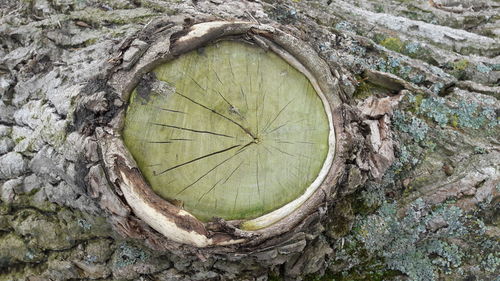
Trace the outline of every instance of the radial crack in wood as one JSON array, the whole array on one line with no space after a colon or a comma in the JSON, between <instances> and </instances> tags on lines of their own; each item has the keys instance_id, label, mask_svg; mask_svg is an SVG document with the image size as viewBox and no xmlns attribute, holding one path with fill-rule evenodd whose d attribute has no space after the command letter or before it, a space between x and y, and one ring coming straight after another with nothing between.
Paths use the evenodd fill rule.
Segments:
<instances>
[{"instance_id":1,"label":"radial crack in wood","mask_svg":"<svg viewBox=\"0 0 500 281\"><path fill-rule=\"evenodd\" d=\"M146 179L156 193L167 200L181 200L185 209L204 222L216 217L228 220L245 220L257 218L280 208L300 197L315 182L324 166L329 150L330 123L322 99L307 77L276 54L242 42L223 41L190 52L153 70L156 78L169 84L175 90L173 95L163 95L153 90L145 97L133 91L127 112L123 134L125 143L134 157Z\"/></svg>"}]
</instances>

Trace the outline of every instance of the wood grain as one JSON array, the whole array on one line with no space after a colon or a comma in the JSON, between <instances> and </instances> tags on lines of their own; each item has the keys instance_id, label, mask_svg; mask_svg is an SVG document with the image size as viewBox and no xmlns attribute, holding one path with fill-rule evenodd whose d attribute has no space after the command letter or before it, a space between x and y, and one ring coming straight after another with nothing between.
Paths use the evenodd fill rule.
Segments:
<instances>
[{"instance_id":1,"label":"wood grain","mask_svg":"<svg viewBox=\"0 0 500 281\"><path fill-rule=\"evenodd\" d=\"M138 164L141 171L155 192L165 199L182 203L185 209L204 222L218 216L227 220L255 218L274 210L299 197L316 178L327 156L329 127L323 104L307 78L275 54L244 43L224 41L183 55L177 59L156 68L154 72L163 87L150 86L151 92L133 91L127 113L123 134L125 142Z\"/></svg>"}]
</instances>

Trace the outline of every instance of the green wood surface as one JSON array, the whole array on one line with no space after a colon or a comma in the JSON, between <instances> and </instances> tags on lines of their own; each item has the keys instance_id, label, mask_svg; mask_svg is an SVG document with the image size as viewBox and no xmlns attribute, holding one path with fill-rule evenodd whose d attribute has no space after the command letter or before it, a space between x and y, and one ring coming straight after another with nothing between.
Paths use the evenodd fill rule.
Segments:
<instances>
[{"instance_id":1,"label":"green wood surface","mask_svg":"<svg viewBox=\"0 0 500 281\"><path fill-rule=\"evenodd\" d=\"M167 82L173 90L168 93L151 92L147 97L138 94L136 90L132 93L127 111L123 136L126 144L153 190L162 197L169 200L181 201L185 209L203 221L216 217L227 219L248 219L260 216L278 208L300 196L319 174L328 151L329 125L323 104L308 79L276 54L245 43L229 41L223 41L189 53L158 67L153 71L159 80Z\"/></svg>"}]
</instances>

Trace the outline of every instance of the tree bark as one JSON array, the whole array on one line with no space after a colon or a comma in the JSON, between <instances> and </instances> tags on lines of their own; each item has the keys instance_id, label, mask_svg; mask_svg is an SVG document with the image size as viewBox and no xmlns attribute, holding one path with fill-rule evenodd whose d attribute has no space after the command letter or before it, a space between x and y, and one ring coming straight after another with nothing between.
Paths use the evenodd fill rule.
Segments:
<instances>
[{"instance_id":1,"label":"tree bark","mask_svg":"<svg viewBox=\"0 0 500 281\"><path fill-rule=\"evenodd\" d=\"M100 1L7 1L0 4L0 280L468 280L495 280L500 272L499 215L500 171L499 121L500 103L500 3L490 0L346 1L207 1L118 0ZM305 42L328 64L342 102L342 123L345 134L341 177L332 185L328 200L291 231L244 249L202 250L169 241L135 216L105 166L106 143L101 141L107 126L118 120L115 115L128 104L116 92L115 73L133 66L155 40L163 36L169 38L197 23L214 20L241 20L273 26ZM232 226L214 222L213 227L239 233Z\"/></svg>"}]
</instances>

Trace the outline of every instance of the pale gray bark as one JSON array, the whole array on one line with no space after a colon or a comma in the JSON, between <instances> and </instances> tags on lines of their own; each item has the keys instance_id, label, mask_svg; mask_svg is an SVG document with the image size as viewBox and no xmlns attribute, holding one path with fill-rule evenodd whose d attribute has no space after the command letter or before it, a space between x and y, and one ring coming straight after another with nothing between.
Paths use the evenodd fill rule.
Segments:
<instances>
[{"instance_id":1,"label":"pale gray bark","mask_svg":"<svg viewBox=\"0 0 500 281\"><path fill-rule=\"evenodd\" d=\"M7 1L0 4L0 280L301 280L321 277L338 280L495 280L500 272L499 217L500 174L499 170L500 20L499 1L423 1L360 0L332 1L164 1L160 0L54 1ZM215 19L256 21L284 30L309 44L328 64L339 83L338 87L346 109L345 124L348 132L347 169L333 196L331 204L321 207L305 224L311 227L284 236L281 244L244 254L223 254L195 253L180 246L162 246L165 241L136 218L107 179L94 129L111 122L116 110L125 106L106 83L115 66L132 64L157 35L147 32L169 32L168 27Z\"/></svg>"}]
</instances>

